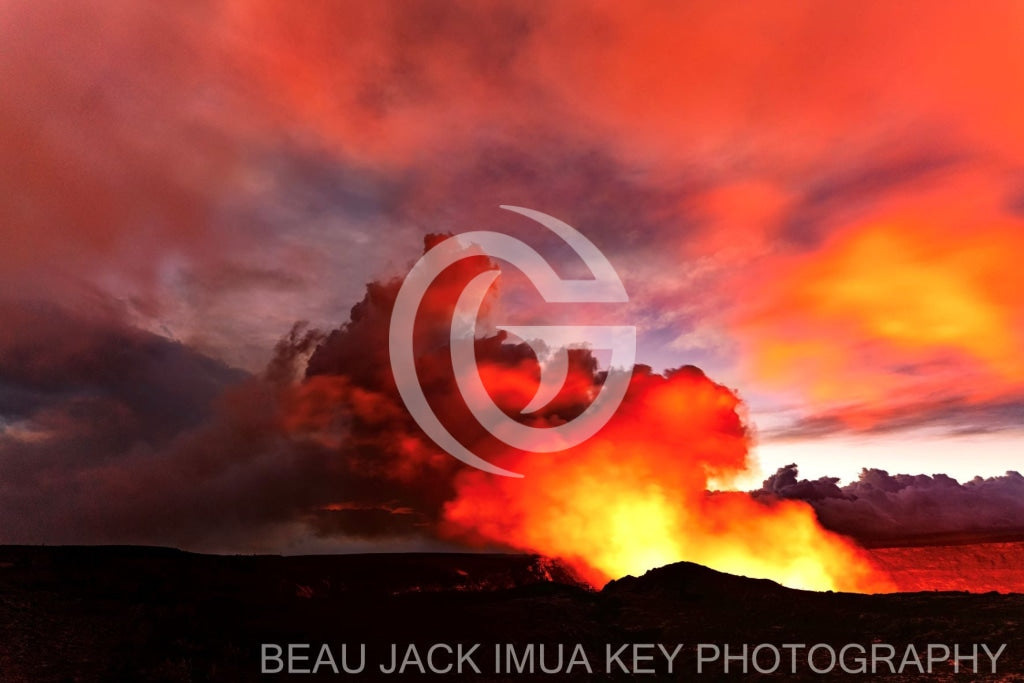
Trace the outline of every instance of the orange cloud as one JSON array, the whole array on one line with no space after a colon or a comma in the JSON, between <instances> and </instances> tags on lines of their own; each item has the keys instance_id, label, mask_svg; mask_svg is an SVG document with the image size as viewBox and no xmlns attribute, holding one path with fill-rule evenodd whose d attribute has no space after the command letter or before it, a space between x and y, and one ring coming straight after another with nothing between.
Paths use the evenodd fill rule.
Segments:
<instances>
[{"instance_id":1,"label":"orange cloud","mask_svg":"<svg viewBox=\"0 0 1024 683\"><path fill-rule=\"evenodd\" d=\"M350 155L390 165L425 159L476 143L481 135L521 139L531 130L546 129L590 137L622 157L655 166L697 159L714 173L767 156L775 169L799 172L827 158L851 158L883 138L894 140L924 126L994 154L1024 150L1017 113L1024 105L1017 83L1024 81L1018 31L1024 9L1012 2L988 3L983 13L967 6L926 3L822 3L800 0L756 6L727 6L709 1L636 7L611 2L565 3L528 9L514 3L458 6L417 3L360 5L325 3L288 4L271 1L224 4L221 31L234 65L250 77L263 110L274 119L311 130Z\"/></svg>"},{"instance_id":2,"label":"orange cloud","mask_svg":"<svg viewBox=\"0 0 1024 683\"><path fill-rule=\"evenodd\" d=\"M1024 361L1018 352L1024 342L1024 317L1021 312L1024 272L1019 263L1024 244L1024 221L1006 212L988 177L972 174L952 177L908 196L895 196L835 231L819 248L796 255L777 255L764 261L745 283L747 302L735 325L754 375L779 387L798 390L818 404L899 402L954 397L982 400L1007 395L1024 387Z\"/></svg>"}]
</instances>

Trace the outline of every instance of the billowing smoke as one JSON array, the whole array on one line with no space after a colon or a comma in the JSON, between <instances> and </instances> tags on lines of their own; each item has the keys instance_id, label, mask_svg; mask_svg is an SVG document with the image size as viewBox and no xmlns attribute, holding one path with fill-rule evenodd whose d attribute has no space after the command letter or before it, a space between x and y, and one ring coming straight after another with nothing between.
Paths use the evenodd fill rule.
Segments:
<instances>
[{"instance_id":1,"label":"billowing smoke","mask_svg":"<svg viewBox=\"0 0 1024 683\"><path fill-rule=\"evenodd\" d=\"M398 532L436 534L444 505L456 495L454 478L462 465L427 439L406 410L393 380L388 352L390 316L401 280L369 283L365 298L353 308L348 323L328 334L294 334L280 345L275 367L291 367L294 357L309 355L302 378L283 392L280 406L282 427L291 440L334 453L335 496L309 514L316 532L367 535ZM442 273L423 299L414 331L418 377L438 416L459 440L479 452L493 454L507 449L476 422L455 385L448 339L452 313L458 294L473 275L495 266L483 256L469 256ZM514 415L533 397L540 369L529 345L508 343L504 332L477 340L476 356L484 382L500 407ZM572 418L585 407L584 398L597 381L595 360L588 352L572 350L566 386L547 408L534 416L535 423ZM428 249L443 236L429 236L424 245Z\"/></svg>"},{"instance_id":2,"label":"billowing smoke","mask_svg":"<svg viewBox=\"0 0 1024 683\"><path fill-rule=\"evenodd\" d=\"M284 404L284 425L292 436L338 452L336 468L343 473L337 501L318 509L314 518L320 530L356 531L345 524L360 520L377 530L393 530L395 517L419 521L428 531L459 542L533 551L566 559L598 586L610 578L681 560L692 560L725 570L770 577L800 587L879 591L888 585L856 547L818 527L810 506L794 502L760 502L743 493L707 494L708 478L727 479L746 470L749 438L739 397L691 366L659 375L642 366L635 367L629 391L613 419L591 440L561 453L546 455L518 452L497 441L474 420L454 383L447 337L456 295L479 269L494 267L481 257L465 259L445 272L424 300L415 329L418 375L437 415L471 450L502 467L526 474L524 479L504 478L460 467L422 435L403 408L392 379L387 354L387 328L399 282L371 285L348 324L323 338L309 359L304 380L290 392ZM507 415L515 416L532 398L539 383L539 365L528 345L512 343L501 333L477 340L477 366L491 396ZM590 351L572 351L568 378L557 398L528 420L533 426L555 425L578 415L605 379ZM800 542L766 544L765 539L795 535Z\"/></svg>"},{"instance_id":3,"label":"billowing smoke","mask_svg":"<svg viewBox=\"0 0 1024 683\"><path fill-rule=\"evenodd\" d=\"M586 443L556 455L506 454L497 464L526 474L523 480L496 478L477 471L461 471L456 482L457 497L446 506L446 520L463 533L565 558L593 583L682 560L695 561L724 571L774 579L791 586L820 589L885 590L889 585L857 547L819 527L809 506L795 501L761 501L741 492L708 493L708 478L726 478L746 470L749 439L739 400L733 392L707 378L699 369L689 366L660 375L638 366L623 405L605 428Z\"/></svg>"},{"instance_id":4,"label":"billowing smoke","mask_svg":"<svg viewBox=\"0 0 1024 683\"><path fill-rule=\"evenodd\" d=\"M801 500L811 504L824 528L853 537L865 545L896 545L910 541L968 541L1021 533L1024 528L1024 476L1012 470L1002 476L986 478L977 477L962 484L945 474L925 475L891 474L881 469L863 469L857 481L840 487L836 478L824 477L816 480L798 479L798 467L794 464L781 468L768 478L754 496L761 499Z\"/></svg>"},{"instance_id":5,"label":"billowing smoke","mask_svg":"<svg viewBox=\"0 0 1024 683\"><path fill-rule=\"evenodd\" d=\"M594 583L678 560L695 560L722 569L768 577L803 587L867 590L886 588L857 548L819 528L809 505L794 501L758 501L743 493L707 494L708 477L725 480L747 468L749 438L739 397L691 366L660 375L638 365L620 411L596 437L564 453L541 455L510 450L475 421L454 383L448 336L456 296L473 276L496 266L484 257L468 255L440 276L422 302L414 330L418 377L436 413L462 443L492 462L527 474L519 481L468 470L423 435L400 400L388 361L387 334L399 280L371 283L346 324L327 334L296 325L261 376L245 376L147 333L85 334L88 324L69 318L35 316L33 325L64 325L52 344L21 344L5 350L9 391L45 393L25 423L37 426L101 406L107 413L59 436L7 429L4 457L41 487L8 480L0 505L23 521L5 529L5 541L166 543L217 550L299 550L364 540L413 539L531 551L565 558ZM516 417L537 390L540 366L530 347L498 333L480 337L475 347L481 375L492 398L508 414ZM535 426L554 425L579 415L605 378L593 353L573 349L563 391L528 421ZM95 439L97 424L121 438L117 443ZM45 378L17 370L17 365L48 368ZM100 362L117 366L101 373L90 368ZM796 535L800 542L765 542ZM430 236L426 248L445 237Z\"/></svg>"}]
</instances>

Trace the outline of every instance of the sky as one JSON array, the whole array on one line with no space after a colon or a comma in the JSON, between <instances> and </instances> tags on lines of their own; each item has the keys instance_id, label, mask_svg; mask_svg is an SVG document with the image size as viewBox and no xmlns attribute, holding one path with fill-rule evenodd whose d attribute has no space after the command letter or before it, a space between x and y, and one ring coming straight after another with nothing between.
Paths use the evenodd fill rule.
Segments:
<instances>
[{"instance_id":1,"label":"sky","mask_svg":"<svg viewBox=\"0 0 1024 683\"><path fill-rule=\"evenodd\" d=\"M692 364L742 399L751 434L749 469L734 485L754 488L779 468L796 462L801 476L855 483L864 467L911 475L999 478L1024 463L1024 268L1024 126L1023 6L1019 3L819 2L382 2L235 0L153 4L113 1L36 3L0 1L0 471L0 541L164 540L228 547L247 528L275 549L311 525L320 531L297 547L315 549L329 536L306 508L365 509L328 486L345 480L313 446L281 437L282 386L297 382L305 395L350 389L316 384L304 364L348 343L344 330L372 319L374 297L422 254L426 235L493 229L524 236L567 272L578 266L556 242L498 205L525 206L553 215L587 235L616 268L631 299L615 318L638 326L638 361L659 372ZM415 504L390 491L383 498L393 515L415 516ZM224 533L205 538L200 513L219 518ZM323 429L329 416L303 416Z\"/></svg>"}]
</instances>

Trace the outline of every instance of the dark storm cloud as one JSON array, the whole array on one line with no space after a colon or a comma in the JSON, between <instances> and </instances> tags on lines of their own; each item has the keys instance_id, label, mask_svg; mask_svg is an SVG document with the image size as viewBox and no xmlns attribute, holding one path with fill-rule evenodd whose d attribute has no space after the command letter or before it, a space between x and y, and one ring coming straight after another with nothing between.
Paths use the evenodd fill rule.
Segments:
<instances>
[{"instance_id":1,"label":"dark storm cloud","mask_svg":"<svg viewBox=\"0 0 1024 683\"><path fill-rule=\"evenodd\" d=\"M823 477L816 480L799 479L796 464L778 469L754 495L807 501L814 508L823 527L853 537L866 544L877 545L931 537L966 540L999 533L1021 533L1024 529L1024 477L1016 471L1009 471L1004 476L985 478L977 477L962 484L945 474L923 475L891 474L881 469L863 469L857 481L839 488L837 478Z\"/></svg>"},{"instance_id":2,"label":"dark storm cloud","mask_svg":"<svg viewBox=\"0 0 1024 683\"><path fill-rule=\"evenodd\" d=\"M274 384L232 369L181 344L104 319L80 318L50 305L11 305L4 310L4 319L12 323L0 343L0 383L5 409L0 434L0 543L87 543L104 542L198 544L214 548L258 543L260 532L296 513L296 500L317 499L316 482L325 481L326 453L282 440L277 419L278 395Z\"/></svg>"},{"instance_id":3,"label":"dark storm cloud","mask_svg":"<svg viewBox=\"0 0 1024 683\"><path fill-rule=\"evenodd\" d=\"M178 494L147 473L161 468L181 437L203 426L228 387L246 381L246 374L200 354L179 343L123 325L111 319L77 316L49 304L5 304L2 311L6 325L0 338L0 517L4 518L2 542L85 541L117 538L125 529L144 525L147 506L131 504L164 501Z\"/></svg>"},{"instance_id":4,"label":"dark storm cloud","mask_svg":"<svg viewBox=\"0 0 1024 683\"><path fill-rule=\"evenodd\" d=\"M372 282L346 323L327 334L298 325L279 344L263 375L255 376L231 369L178 343L125 326L110 318L79 318L49 305L7 307L3 318L13 323L0 342L0 472L0 542L59 543L157 543L220 551L281 549L310 538L368 539L435 535L443 504L452 498L458 461L437 449L422 433L405 410L391 376L386 342L391 310L400 281ZM423 303L424 325L418 327L422 378L430 396L440 397L439 411L469 423L451 375L445 314L453 304L451 293L490 262L475 256L445 274ZM528 375L533 357L526 344L505 344L497 337L479 341L477 354L481 361ZM571 371L592 380L594 367L588 354L573 353ZM457 432L468 444L485 434L477 425ZM562 416L571 417L577 406L556 401Z\"/></svg>"},{"instance_id":5,"label":"dark storm cloud","mask_svg":"<svg viewBox=\"0 0 1024 683\"><path fill-rule=\"evenodd\" d=\"M50 303L4 303L0 305L0 316L5 322L5 331L0 337L0 405L6 406L5 416L32 419L42 413L51 413L63 406L107 405L122 412L118 421L107 426L112 434L118 434L127 442L142 438L156 445L184 429L195 426L207 416L213 402L228 384L240 381L246 374L203 356L179 343L106 320L75 316Z\"/></svg>"},{"instance_id":6,"label":"dark storm cloud","mask_svg":"<svg viewBox=\"0 0 1024 683\"><path fill-rule=\"evenodd\" d=\"M269 380L249 376L169 340L107 321L82 320L50 307L27 308L6 318L20 321L19 336L0 347L0 374L4 387L31 393L35 401L4 415L0 440L0 543L155 543L212 549L267 549L281 546L274 527L298 519L311 503L325 498L332 482L330 453L321 447L288 441L279 427L280 386Z\"/></svg>"}]
</instances>

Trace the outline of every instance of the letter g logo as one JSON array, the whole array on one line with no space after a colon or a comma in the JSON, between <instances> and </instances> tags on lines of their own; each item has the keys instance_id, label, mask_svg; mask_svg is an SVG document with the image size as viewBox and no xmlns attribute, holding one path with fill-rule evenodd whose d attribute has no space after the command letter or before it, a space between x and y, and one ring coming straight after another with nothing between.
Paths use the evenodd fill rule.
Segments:
<instances>
[{"instance_id":1,"label":"letter g logo","mask_svg":"<svg viewBox=\"0 0 1024 683\"><path fill-rule=\"evenodd\" d=\"M607 423L621 402L627 388L635 358L636 334L635 326L497 326L527 341L541 362L541 381L537 392L522 413L531 413L545 406L560 392L568 373L568 346L583 343L612 351L608 374L596 398L580 416L556 427L541 428L525 425L508 417L492 400L485 388L476 363L474 341L476 319L488 289L500 272L490 269L473 278L463 290L456 305L451 328L451 353L457 385L474 417L493 435L512 447L536 453L561 451L585 441ZM548 303L613 303L629 301L622 282L604 255L586 237L567 224L541 212L514 206L500 207L533 219L559 236L580 256L595 278L591 280L562 280L534 249L514 237L491 231L471 231L437 244L414 265L399 290L392 315L389 334L389 350L392 369L399 393L416 422L435 443L462 462L490 473L513 477L523 476L484 461L453 437L436 417L423 392L416 374L413 345L413 329L418 306L430 285L444 269L468 255L464 247L471 244L487 256L509 262L525 274Z\"/></svg>"}]
</instances>

